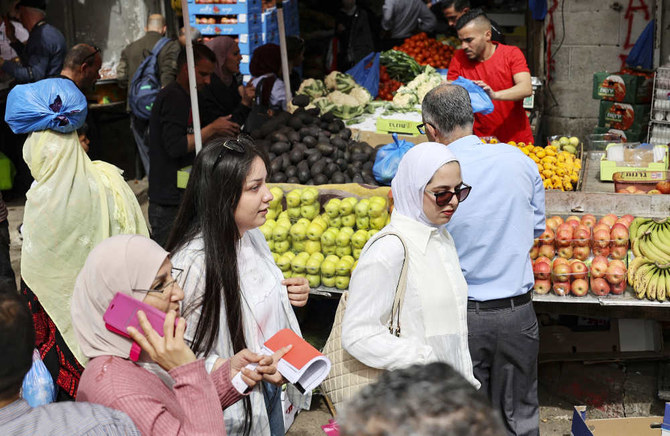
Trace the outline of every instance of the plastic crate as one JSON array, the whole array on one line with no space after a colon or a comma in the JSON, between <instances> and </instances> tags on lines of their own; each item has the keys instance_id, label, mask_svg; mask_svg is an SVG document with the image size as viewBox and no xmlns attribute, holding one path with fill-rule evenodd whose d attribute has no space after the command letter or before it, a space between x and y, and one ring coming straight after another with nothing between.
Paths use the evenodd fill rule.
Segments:
<instances>
[{"instance_id":1,"label":"plastic crate","mask_svg":"<svg viewBox=\"0 0 670 436\"><path fill-rule=\"evenodd\" d=\"M245 55L251 55L255 49L263 44L263 37L261 33L256 33L252 34L243 34L238 36L238 45L240 50L240 54Z\"/></svg>"},{"instance_id":2,"label":"plastic crate","mask_svg":"<svg viewBox=\"0 0 670 436\"><path fill-rule=\"evenodd\" d=\"M260 14L256 13L251 14L238 14L238 24L195 24L195 15L190 15L190 23L193 28L198 29L203 36L224 35L236 35L261 33L262 29Z\"/></svg>"},{"instance_id":3,"label":"plastic crate","mask_svg":"<svg viewBox=\"0 0 670 436\"><path fill-rule=\"evenodd\" d=\"M657 182L666 181L670 181L670 171L648 171L626 171L614 173L613 178L615 186L615 192L620 193L635 193L648 192L656 189Z\"/></svg>"},{"instance_id":4,"label":"plastic crate","mask_svg":"<svg viewBox=\"0 0 670 436\"><path fill-rule=\"evenodd\" d=\"M261 0L239 0L234 4L212 3L203 4L197 3L193 0L188 0L189 6L189 15L229 15L251 13L262 13L262 4Z\"/></svg>"}]
</instances>

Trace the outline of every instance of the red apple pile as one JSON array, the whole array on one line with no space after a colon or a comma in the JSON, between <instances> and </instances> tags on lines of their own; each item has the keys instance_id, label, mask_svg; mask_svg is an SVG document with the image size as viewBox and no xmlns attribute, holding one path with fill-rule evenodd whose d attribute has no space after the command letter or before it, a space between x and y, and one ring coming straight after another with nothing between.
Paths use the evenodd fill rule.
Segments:
<instances>
[{"instance_id":1,"label":"red apple pile","mask_svg":"<svg viewBox=\"0 0 670 436\"><path fill-rule=\"evenodd\" d=\"M552 216L546 220L546 230L535 242L530 252L535 280L534 291L539 294L546 294L552 290L557 295L565 295L584 296L588 294L589 286L595 295L622 294L626 287L626 266L623 260L626 258L629 245L628 229L634 218L631 214L619 218L611 213L598 220L591 213L580 217L570 216L564 220L559 216ZM591 265L590 276L587 259L594 255Z\"/></svg>"}]
</instances>

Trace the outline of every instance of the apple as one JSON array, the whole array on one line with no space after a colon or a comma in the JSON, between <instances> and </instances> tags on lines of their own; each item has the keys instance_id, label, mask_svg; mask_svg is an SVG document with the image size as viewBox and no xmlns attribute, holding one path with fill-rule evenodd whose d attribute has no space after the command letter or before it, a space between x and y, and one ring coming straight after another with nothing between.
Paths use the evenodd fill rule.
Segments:
<instances>
[{"instance_id":1,"label":"apple","mask_svg":"<svg viewBox=\"0 0 670 436\"><path fill-rule=\"evenodd\" d=\"M369 228L368 233L369 238L370 238L375 235L375 234L379 232L379 230L375 229L370 229Z\"/></svg>"},{"instance_id":2,"label":"apple","mask_svg":"<svg viewBox=\"0 0 670 436\"><path fill-rule=\"evenodd\" d=\"M556 233L556 241L559 246L563 246L570 245L572 242L573 237L574 229L570 224L565 223L558 226Z\"/></svg>"},{"instance_id":3,"label":"apple","mask_svg":"<svg viewBox=\"0 0 670 436\"><path fill-rule=\"evenodd\" d=\"M287 279L292 277L292 272L290 270L282 272L284 279Z\"/></svg>"},{"instance_id":4,"label":"apple","mask_svg":"<svg viewBox=\"0 0 670 436\"><path fill-rule=\"evenodd\" d=\"M329 215L329 226L332 228L340 228L342 225L341 219L339 216L335 217L330 217Z\"/></svg>"},{"instance_id":5,"label":"apple","mask_svg":"<svg viewBox=\"0 0 670 436\"><path fill-rule=\"evenodd\" d=\"M306 265L307 261L303 256L295 256L291 262L291 270L295 273L301 273L305 272Z\"/></svg>"},{"instance_id":6,"label":"apple","mask_svg":"<svg viewBox=\"0 0 670 436\"><path fill-rule=\"evenodd\" d=\"M367 217L368 215L369 203L370 203L368 199L363 199L358 202L354 208L354 212L357 218L360 217Z\"/></svg>"},{"instance_id":7,"label":"apple","mask_svg":"<svg viewBox=\"0 0 670 436\"><path fill-rule=\"evenodd\" d=\"M555 231L560 223L552 217L551 218L547 218L545 221L545 225L547 229L551 229L549 230Z\"/></svg>"},{"instance_id":8,"label":"apple","mask_svg":"<svg viewBox=\"0 0 670 436\"><path fill-rule=\"evenodd\" d=\"M573 247L568 245L569 246L562 246L558 248L558 253L557 253L559 257L567 259L571 259L573 256Z\"/></svg>"},{"instance_id":9,"label":"apple","mask_svg":"<svg viewBox=\"0 0 670 436\"><path fill-rule=\"evenodd\" d=\"M320 241L318 241L306 240L304 246L305 252L311 254L319 252L321 252L321 245Z\"/></svg>"},{"instance_id":10,"label":"apple","mask_svg":"<svg viewBox=\"0 0 670 436\"><path fill-rule=\"evenodd\" d=\"M585 279L588 274L588 268L585 263L579 260L574 260L570 265L573 279Z\"/></svg>"},{"instance_id":11,"label":"apple","mask_svg":"<svg viewBox=\"0 0 670 436\"><path fill-rule=\"evenodd\" d=\"M618 218L616 215L612 214L608 214L606 215L600 219L600 222L605 224L609 226L611 228L616 222Z\"/></svg>"},{"instance_id":12,"label":"apple","mask_svg":"<svg viewBox=\"0 0 670 436\"><path fill-rule=\"evenodd\" d=\"M277 265L281 271L287 271L291 269L291 260L288 256L284 255L281 255L276 262Z\"/></svg>"},{"instance_id":13,"label":"apple","mask_svg":"<svg viewBox=\"0 0 670 436\"><path fill-rule=\"evenodd\" d=\"M607 296L610 292L610 285L604 278L600 277L598 278L591 278L591 289L594 294L598 296Z\"/></svg>"},{"instance_id":14,"label":"apple","mask_svg":"<svg viewBox=\"0 0 670 436\"><path fill-rule=\"evenodd\" d=\"M659 181L656 185L656 189L662 193L663 194L670 194L670 180L665 180L667 181Z\"/></svg>"},{"instance_id":15,"label":"apple","mask_svg":"<svg viewBox=\"0 0 670 436\"><path fill-rule=\"evenodd\" d=\"M332 261L327 258L321 263L320 269L321 273L322 276L327 277L331 277L335 275L336 264Z\"/></svg>"},{"instance_id":16,"label":"apple","mask_svg":"<svg viewBox=\"0 0 670 436\"><path fill-rule=\"evenodd\" d=\"M309 205L313 204L318 200L319 192L316 188L305 188L302 192L300 198L300 205Z\"/></svg>"},{"instance_id":17,"label":"apple","mask_svg":"<svg viewBox=\"0 0 670 436\"><path fill-rule=\"evenodd\" d=\"M322 244L322 253L325 255L335 255L337 247L335 245L323 246Z\"/></svg>"},{"instance_id":18,"label":"apple","mask_svg":"<svg viewBox=\"0 0 670 436\"><path fill-rule=\"evenodd\" d=\"M612 265L616 265L624 269L624 270L626 269L626 265L625 264L622 260L614 259L612 260L610 260L609 263L608 267Z\"/></svg>"},{"instance_id":19,"label":"apple","mask_svg":"<svg viewBox=\"0 0 670 436\"><path fill-rule=\"evenodd\" d=\"M573 257L581 261L585 261L589 257L591 250L592 249L588 246L576 246L573 250Z\"/></svg>"},{"instance_id":20,"label":"apple","mask_svg":"<svg viewBox=\"0 0 670 436\"><path fill-rule=\"evenodd\" d=\"M324 276L321 277L321 282L323 285L324 286L334 288L335 286L335 282L336 278L333 276L330 277Z\"/></svg>"},{"instance_id":21,"label":"apple","mask_svg":"<svg viewBox=\"0 0 670 436\"><path fill-rule=\"evenodd\" d=\"M598 223L592 228L592 232L595 232L602 229L603 230L610 231L610 226L606 225L608 224L600 223Z\"/></svg>"},{"instance_id":22,"label":"apple","mask_svg":"<svg viewBox=\"0 0 670 436\"><path fill-rule=\"evenodd\" d=\"M593 214L585 214L581 219L581 224L582 224L590 228L591 228L596 224L597 220Z\"/></svg>"},{"instance_id":23,"label":"apple","mask_svg":"<svg viewBox=\"0 0 670 436\"><path fill-rule=\"evenodd\" d=\"M608 257L610 255L611 251L610 246L602 248L604 247L593 246L592 249L593 255L596 256Z\"/></svg>"},{"instance_id":24,"label":"apple","mask_svg":"<svg viewBox=\"0 0 670 436\"><path fill-rule=\"evenodd\" d=\"M376 218L380 217L383 213L388 211L387 201L384 197L378 196L373 196L369 198L369 208L368 213L371 218Z\"/></svg>"},{"instance_id":25,"label":"apple","mask_svg":"<svg viewBox=\"0 0 670 436\"><path fill-rule=\"evenodd\" d=\"M295 208L300 206L301 199L301 195L302 193L300 189L294 189L286 194L286 199L287 207L290 208Z\"/></svg>"},{"instance_id":26,"label":"apple","mask_svg":"<svg viewBox=\"0 0 670 436\"><path fill-rule=\"evenodd\" d=\"M336 263L335 268L335 274L338 275L349 276L351 267L351 262L350 264L347 260L341 259Z\"/></svg>"},{"instance_id":27,"label":"apple","mask_svg":"<svg viewBox=\"0 0 670 436\"><path fill-rule=\"evenodd\" d=\"M292 207L287 209L288 215L291 221L291 222L295 222L302 217L301 214L301 207L299 206L297 207Z\"/></svg>"},{"instance_id":28,"label":"apple","mask_svg":"<svg viewBox=\"0 0 670 436\"><path fill-rule=\"evenodd\" d=\"M536 280L545 280L550 278L551 274L551 266L546 262L536 262L533 267L533 272Z\"/></svg>"},{"instance_id":29,"label":"apple","mask_svg":"<svg viewBox=\"0 0 670 436\"><path fill-rule=\"evenodd\" d=\"M347 255L351 255L352 253L352 249L350 245L346 245L348 246L337 246L335 249L336 256L337 255L341 257Z\"/></svg>"},{"instance_id":30,"label":"apple","mask_svg":"<svg viewBox=\"0 0 670 436\"><path fill-rule=\"evenodd\" d=\"M618 264L610 264L606 271L605 277L607 281L611 284L616 284L620 283L625 280L626 276L626 271L623 267Z\"/></svg>"},{"instance_id":31,"label":"apple","mask_svg":"<svg viewBox=\"0 0 670 436\"><path fill-rule=\"evenodd\" d=\"M602 256L595 256L591 263L591 276L594 278L601 278L605 276L608 266L608 262L606 257Z\"/></svg>"},{"instance_id":32,"label":"apple","mask_svg":"<svg viewBox=\"0 0 670 436\"><path fill-rule=\"evenodd\" d=\"M610 288L610 290L611 294L620 295L624 293L626 289L627 285L627 283L625 280L621 282L616 284L612 284Z\"/></svg>"},{"instance_id":33,"label":"apple","mask_svg":"<svg viewBox=\"0 0 670 436\"><path fill-rule=\"evenodd\" d=\"M329 200L324 207L325 211L329 218L334 218L339 217L339 205L340 207L341 200L337 198L332 198L334 199Z\"/></svg>"},{"instance_id":34,"label":"apple","mask_svg":"<svg viewBox=\"0 0 670 436\"><path fill-rule=\"evenodd\" d=\"M583 278L579 278L574 280L571 284L571 292L574 296L581 297L586 296L588 292L589 286L587 280Z\"/></svg>"},{"instance_id":35,"label":"apple","mask_svg":"<svg viewBox=\"0 0 670 436\"><path fill-rule=\"evenodd\" d=\"M343 232L347 234L351 237L355 232L352 227L346 226L342 226L340 229L341 234Z\"/></svg>"},{"instance_id":36,"label":"apple","mask_svg":"<svg viewBox=\"0 0 670 436\"><path fill-rule=\"evenodd\" d=\"M620 223L612 225L614 226L611 229L610 235L610 239L615 246L627 246L629 239L629 234L628 227Z\"/></svg>"},{"instance_id":37,"label":"apple","mask_svg":"<svg viewBox=\"0 0 670 436\"><path fill-rule=\"evenodd\" d=\"M315 288L319 286L321 282L321 278L319 275L311 274L307 274L306 277L308 280L310 288Z\"/></svg>"},{"instance_id":38,"label":"apple","mask_svg":"<svg viewBox=\"0 0 670 436\"><path fill-rule=\"evenodd\" d=\"M307 227L306 235L309 240L314 241L319 241L325 229L318 223L314 222Z\"/></svg>"},{"instance_id":39,"label":"apple","mask_svg":"<svg viewBox=\"0 0 670 436\"><path fill-rule=\"evenodd\" d=\"M357 199L353 197L348 197L343 199L340 203L339 210L339 215L342 216L342 217L353 213L354 208L357 202Z\"/></svg>"},{"instance_id":40,"label":"apple","mask_svg":"<svg viewBox=\"0 0 670 436\"><path fill-rule=\"evenodd\" d=\"M278 223L272 230L272 239L276 242L282 241L286 241L288 238L289 233L289 229L282 224Z\"/></svg>"},{"instance_id":41,"label":"apple","mask_svg":"<svg viewBox=\"0 0 670 436\"><path fill-rule=\"evenodd\" d=\"M329 246L334 246L336 238L339 232L338 229L330 227L326 231L321 234L320 240L322 247Z\"/></svg>"},{"instance_id":42,"label":"apple","mask_svg":"<svg viewBox=\"0 0 670 436\"><path fill-rule=\"evenodd\" d=\"M547 228L546 229L539 238L540 241L544 244L553 244L555 239L555 234L551 229Z\"/></svg>"},{"instance_id":43,"label":"apple","mask_svg":"<svg viewBox=\"0 0 670 436\"><path fill-rule=\"evenodd\" d=\"M291 243L287 240L281 241L276 241L275 239L274 244L274 248L275 252L281 253L285 253L289 251L291 247Z\"/></svg>"},{"instance_id":44,"label":"apple","mask_svg":"<svg viewBox=\"0 0 670 436\"><path fill-rule=\"evenodd\" d=\"M570 263L569 260L564 258L558 257L553 261L552 266L556 266L561 264L568 265L568 267Z\"/></svg>"},{"instance_id":45,"label":"apple","mask_svg":"<svg viewBox=\"0 0 670 436\"><path fill-rule=\"evenodd\" d=\"M593 233L593 239L594 247L599 247L604 248L609 246L610 242L610 233L608 230L600 229Z\"/></svg>"},{"instance_id":46,"label":"apple","mask_svg":"<svg viewBox=\"0 0 670 436\"><path fill-rule=\"evenodd\" d=\"M551 284L550 280L536 280L534 284L534 292L541 295L546 294L551 290Z\"/></svg>"},{"instance_id":47,"label":"apple","mask_svg":"<svg viewBox=\"0 0 670 436\"><path fill-rule=\"evenodd\" d=\"M550 266L552 262L550 258L543 256L539 256L533 263L533 265L540 262L547 262Z\"/></svg>"},{"instance_id":48,"label":"apple","mask_svg":"<svg viewBox=\"0 0 670 436\"><path fill-rule=\"evenodd\" d=\"M358 229L365 230L369 229L370 225L370 218L366 216L362 217L357 216L355 221L355 225Z\"/></svg>"},{"instance_id":49,"label":"apple","mask_svg":"<svg viewBox=\"0 0 670 436\"><path fill-rule=\"evenodd\" d=\"M356 218L355 214L351 213L351 214L341 216L341 220L342 226L348 227L352 227L353 228L356 224Z\"/></svg>"},{"instance_id":50,"label":"apple","mask_svg":"<svg viewBox=\"0 0 670 436\"><path fill-rule=\"evenodd\" d=\"M281 205L281 202L284 196L283 190L281 188L277 187L273 187L270 189L271 195L272 193L273 198L269 203L270 207L272 208L276 208L276 207Z\"/></svg>"},{"instance_id":51,"label":"apple","mask_svg":"<svg viewBox=\"0 0 670 436\"><path fill-rule=\"evenodd\" d=\"M611 251L610 256L614 259L625 259L628 253L628 247L627 245L625 246L615 246L611 247Z\"/></svg>"},{"instance_id":52,"label":"apple","mask_svg":"<svg viewBox=\"0 0 670 436\"><path fill-rule=\"evenodd\" d=\"M566 217L565 223L567 223L573 226L573 228L580 224L581 224L580 218L574 215L567 218Z\"/></svg>"},{"instance_id":53,"label":"apple","mask_svg":"<svg viewBox=\"0 0 670 436\"><path fill-rule=\"evenodd\" d=\"M370 225L373 229L380 230L386 226L386 222L388 218L388 214L385 212L376 217L371 217L370 220Z\"/></svg>"},{"instance_id":54,"label":"apple","mask_svg":"<svg viewBox=\"0 0 670 436\"><path fill-rule=\"evenodd\" d=\"M337 289L343 290L347 289L349 285L350 279L348 276L337 276L335 279L335 285Z\"/></svg>"},{"instance_id":55,"label":"apple","mask_svg":"<svg viewBox=\"0 0 670 436\"><path fill-rule=\"evenodd\" d=\"M587 246L590 244L591 234L591 229L585 225L581 224L575 228L573 235L573 241L575 245L580 246Z\"/></svg>"},{"instance_id":56,"label":"apple","mask_svg":"<svg viewBox=\"0 0 670 436\"><path fill-rule=\"evenodd\" d=\"M579 145L580 141L578 137L574 136L573 136L569 138L569 145L573 145L571 146L576 147Z\"/></svg>"},{"instance_id":57,"label":"apple","mask_svg":"<svg viewBox=\"0 0 670 436\"><path fill-rule=\"evenodd\" d=\"M540 247L538 252L540 257L545 257L551 259L553 259L555 255L555 250L553 245L549 245L545 244L541 246Z\"/></svg>"},{"instance_id":58,"label":"apple","mask_svg":"<svg viewBox=\"0 0 670 436\"><path fill-rule=\"evenodd\" d=\"M535 260L539 255L539 247L537 246L533 246L529 252L531 260Z\"/></svg>"},{"instance_id":59,"label":"apple","mask_svg":"<svg viewBox=\"0 0 670 436\"><path fill-rule=\"evenodd\" d=\"M552 278L554 282L565 282L569 281L571 270L570 266L567 264L557 264L559 265L554 264L552 270Z\"/></svg>"},{"instance_id":60,"label":"apple","mask_svg":"<svg viewBox=\"0 0 670 436\"><path fill-rule=\"evenodd\" d=\"M367 231L363 230L357 230L351 237L351 241L353 248L355 248L362 249L368 239L368 236Z\"/></svg>"},{"instance_id":61,"label":"apple","mask_svg":"<svg viewBox=\"0 0 670 436\"><path fill-rule=\"evenodd\" d=\"M275 250L275 242L272 240L268 240L270 241L267 241L268 246L271 252L274 252Z\"/></svg>"},{"instance_id":62,"label":"apple","mask_svg":"<svg viewBox=\"0 0 670 436\"><path fill-rule=\"evenodd\" d=\"M562 282L554 281L553 286L553 290L556 295L560 296L564 296L570 293L571 285L570 287L570 282L566 281Z\"/></svg>"},{"instance_id":63,"label":"apple","mask_svg":"<svg viewBox=\"0 0 670 436\"><path fill-rule=\"evenodd\" d=\"M298 222L291 227L290 232L291 238L293 242L306 240L306 237L307 227L302 223Z\"/></svg>"},{"instance_id":64,"label":"apple","mask_svg":"<svg viewBox=\"0 0 670 436\"><path fill-rule=\"evenodd\" d=\"M355 260L359 259L362 251L362 249L357 248L353 248L352 253L353 256Z\"/></svg>"},{"instance_id":65,"label":"apple","mask_svg":"<svg viewBox=\"0 0 670 436\"><path fill-rule=\"evenodd\" d=\"M318 216L320 207L317 202L317 204L313 204L303 205L300 208L300 213L301 217L311 220Z\"/></svg>"},{"instance_id":66,"label":"apple","mask_svg":"<svg viewBox=\"0 0 670 436\"><path fill-rule=\"evenodd\" d=\"M335 240L336 246L341 247L348 246L350 243L351 235L347 232L340 230Z\"/></svg>"}]
</instances>

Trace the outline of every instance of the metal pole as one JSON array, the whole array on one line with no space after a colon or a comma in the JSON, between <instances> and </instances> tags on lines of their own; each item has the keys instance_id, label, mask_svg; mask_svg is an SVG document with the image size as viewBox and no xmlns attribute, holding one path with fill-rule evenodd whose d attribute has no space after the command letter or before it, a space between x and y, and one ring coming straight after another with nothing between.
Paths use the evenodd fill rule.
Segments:
<instances>
[{"instance_id":1,"label":"metal pole","mask_svg":"<svg viewBox=\"0 0 670 436\"><path fill-rule=\"evenodd\" d=\"M286 98L286 106L290 102L292 97L290 87L290 73L288 67L286 36L283 11L283 0L278 0L276 4L279 35L280 49L283 79L285 88Z\"/></svg>"},{"instance_id":2,"label":"metal pole","mask_svg":"<svg viewBox=\"0 0 670 436\"><path fill-rule=\"evenodd\" d=\"M191 99L191 104L196 154L200 152L202 148L201 130L199 112L194 60L191 34L189 10L187 0L181 0L184 24L186 44L187 66L189 82L189 91Z\"/></svg>"}]
</instances>

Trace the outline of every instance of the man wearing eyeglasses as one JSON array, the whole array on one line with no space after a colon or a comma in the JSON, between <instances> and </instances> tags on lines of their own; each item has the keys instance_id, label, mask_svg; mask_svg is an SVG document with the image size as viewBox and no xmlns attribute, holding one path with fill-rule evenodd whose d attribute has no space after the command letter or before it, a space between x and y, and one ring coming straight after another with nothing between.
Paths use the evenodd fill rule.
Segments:
<instances>
[{"instance_id":1,"label":"man wearing eyeglasses","mask_svg":"<svg viewBox=\"0 0 670 436\"><path fill-rule=\"evenodd\" d=\"M65 57L64 66L60 75L73 81L82 92L93 86L100 76L99 73L102 63L101 52L99 48L83 43L74 46Z\"/></svg>"},{"instance_id":2,"label":"man wearing eyeglasses","mask_svg":"<svg viewBox=\"0 0 670 436\"><path fill-rule=\"evenodd\" d=\"M60 31L45 21L46 13L46 0L21 0L17 5L18 18L23 26L29 31L29 37L25 44L21 43L15 35L14 26L10 20L5 19L5 30L7 38L11 41L11 46L19 56L20 62L5 61L0 58L0 68L15 79L17 83L28 83L38 81L44 78L55 76L60 73L67 50L65 39Z\"/></svg>"},{"instance_id":3,"label":"man wearing eyeglasses","mask_svg":"<svg viewBox=\"0 0 670 436\"><path fill-rule=\"evenodd\" d=\"M424 124L420 126L430 140L445 144L457 157L461 165L462 177L473 186L467 202L462 203L446 227L454 239L462 270L468 285L468 335L474 375L480 382L482 391L488 395L494 408L500 411L509 435L539 435L539 409L537 395L537 358L539 346L539 330L531 299L534 278L529 253L535 239L545 230L545 197L543 184L535 162L509 144L484 144L473 133L473 114L468 92L460 86L444 84L428 92L421 105Z\"/></svg>"}]
</instances>

